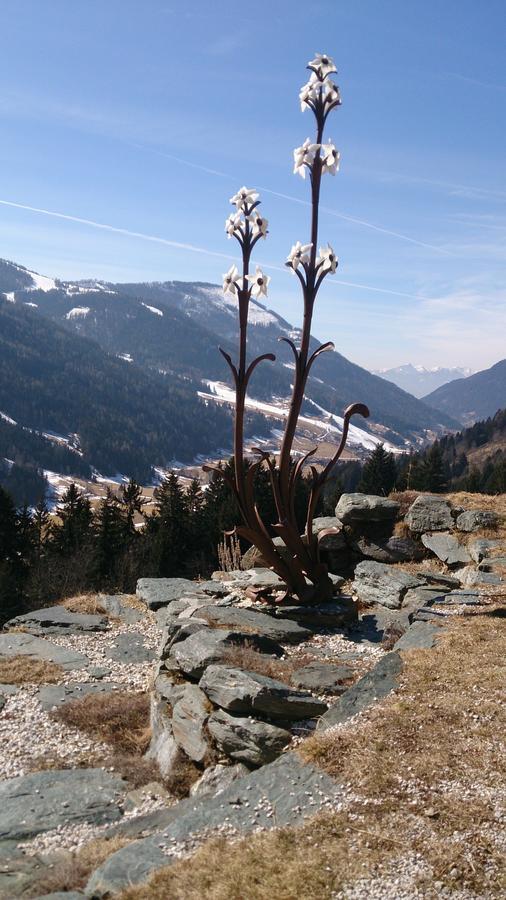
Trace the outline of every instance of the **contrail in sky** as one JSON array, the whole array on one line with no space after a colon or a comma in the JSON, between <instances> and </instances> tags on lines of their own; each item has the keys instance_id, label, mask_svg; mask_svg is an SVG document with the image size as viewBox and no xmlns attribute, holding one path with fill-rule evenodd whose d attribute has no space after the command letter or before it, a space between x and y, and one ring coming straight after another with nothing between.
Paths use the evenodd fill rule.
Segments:
<instances>
[{"instance_id":1,"label":"contrail in sky","mask_svg":"<svg viewBox=\"0 0 506 900\"><path fill-rule=\"evenodd\" d=\"M238 257L233 255L207 249L191 244L176 241L99 222L76 216L3 199L0 199L0 205L44 215L55 218L76 223L122 235L179 249L226 260L230 263L232 259L238 261ZM336 279L333 279L331 283L359 289L419 300L429 299L423 297L393 290ZM288 270L277 265L266 263L260 263L266 268L288 274Z\"/></svg>"}]
</instances>

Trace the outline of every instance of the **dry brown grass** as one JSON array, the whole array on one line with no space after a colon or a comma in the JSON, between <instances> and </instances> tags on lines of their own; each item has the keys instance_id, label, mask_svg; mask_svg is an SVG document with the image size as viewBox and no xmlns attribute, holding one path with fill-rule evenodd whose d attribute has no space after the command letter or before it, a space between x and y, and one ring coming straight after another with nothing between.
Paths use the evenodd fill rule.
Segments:
<instances>
[{"instance_id":1,"label":"dry brown grass","mask_svg":"<svg viewBox=\"0 0 506 900\"><path fill-rule=\"evenodd\" d=\"M119 753L141 756L148 747L150 735L149 719L150 703L148 694L118 691L104 694L91 694L81 699L71 701L52 712L53 716L67 725L82 730L97 740L110 744Z\"/></svg>"},{"instance_id":2,"label":"dry brown grass","mask_svg":"<svg viewBox=\"0 0 506 900\"><path fill-rule=\"evenodd\" d=\"M408 490L404 491L394 491L389 494L389 498L400 504L399 515L403 517L408 511L410 507L416 499L423 492L419 491Z\"/></svg>"},{"instance_id":3,"label":"dry brown grass","mask_svg":"<svg viewBox=\"0 0 506 900\"><path fill-rule=\"evenodd\" d=\"M100 604L98 595L93 593L84 593L72 597L66 598L58 604L61 605L70 612L86 614L96 614L107 615L106 611Z\"/></svg>"},{"instance_id":4,"label":"dry brown grass","mask_svg":"<svg viewBox=\"0 0 506 900\"><path fill-rule=\"evenodd\" d=\"M33 896L40 896L57 892L74 891L84 888L92 872L99 866L113 853L119 850L131 841L129 839L118 837L112 837L108 839L97 839L87 844L77 851L46 869L32 890L37 892L36 895L31 892Z\"/></svg>"},{"instance_id":5,"label":"dry brown grass","mask_svg":"<svg viewBox=\"0 0 506 900\"><path fill-rule=\"evenodd\" d=\"M63 669L57 664L50 661L40 660L24 655L20 655L12 657L0 657L0 683L11 684L32 684L57 683L61 681L64 674Z\"/></svg>"},{"instance_id":6,"label":"dry brown grass","mask_svg":"<svg viewBox=\"0 0 506 900\"><path fill-rule=\"evenodd\" d=\"M194 855L157 874L146 886L125 891L120 900L235 900L291 900L295 897L328 900L332 893L365 878L361 896L373 894L369 883L389 870L398 873L398 864L419 856L427 867L412 883L413 892L432 900L441 895L441 884L451 891L467 890L470 897L501 897L506 888L496 808L496 792L506 771L506 759L501 742L506 715L502 698L506 652L506 623L493 606L468 616L456 616L442 632L437 647L430 651L411 651L404 654L405 667L399 691L350 726L315 735L300 746L301 755L351 785L358 798L347 810L319 815L303 827L253 835L231 843L222 838L205 843Z\"/></svg>"},{"instance_id":7,"label":"dry brown grass","mask_svg":"<svg viewBox=\"0 0 506 900\"><path fill-rule=\"evenodd\" d=\"M231 647L224 655L223 659L226 664L243 670L255 672L284 682L288 684L296 671L314 661L315 657L306 654L295 657L288 657L281 660L256 651L251 644L245 643L244 646Z\"/></svg>"},{"instance_id":8,"label":"dry brown grass","mask_svg":"<svg viewBox=\"0 0 506 900\"><path fill-rule=\"evenodd\" d=\"M180 749L172 767L169 775L163 780L163 784L170 793L178 799L182 799L188 796L191 787L201 776L204 772ZM213 761L209 760L209 764Z\"/></svg>"},{"instance_id":9,"label":"dry brown grass","mask_svg":"<svg viewBox=\"0 0 506 900\"><path fill-rule=\"evenodd\" d=\"M119 753L104 758L103 754L89 753L76 754L71 760L56 754L45 754L33 757L29 766L29 771L33 772L59 769L92 768L100 767L116 773L126 781L131 789L139 788L152 782L164 783L157 762L135 754Z\"/></svg>"}]
</instances>

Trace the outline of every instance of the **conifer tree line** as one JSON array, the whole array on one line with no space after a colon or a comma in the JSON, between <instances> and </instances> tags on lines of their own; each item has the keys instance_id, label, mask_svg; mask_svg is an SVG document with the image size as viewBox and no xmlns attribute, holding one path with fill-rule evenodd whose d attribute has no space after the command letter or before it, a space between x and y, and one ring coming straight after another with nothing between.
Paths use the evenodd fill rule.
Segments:
<instances>
[{"instance_id":1,"label":"conifer tree line","mask_svg":"<svg viewBox=\"0 0 506 900\"><path fill-rule=\"evenodd\" d=\"M63 598L87 591L134 593L138 577L207 577L218 565L218 546L225 530L232 529L239 519L235 502L226 483L216 477L204 490L196 478L185 490L176 474L171 474L154 490L154 511L146 512L142 489L136 481L131 480L114 493L110 488L95 510L86 495L72 482L57 505L56 515L51 515L43 498L32 509L16 507L14 500L4 488L0 487L0 623L23 611L48 605ZM259 504L267 520L275 521L267 473L257 474ZM309 492L309 483L302 478L297 499L301 531L303 526L304 504Z\"/></svg>"}]
</instances>

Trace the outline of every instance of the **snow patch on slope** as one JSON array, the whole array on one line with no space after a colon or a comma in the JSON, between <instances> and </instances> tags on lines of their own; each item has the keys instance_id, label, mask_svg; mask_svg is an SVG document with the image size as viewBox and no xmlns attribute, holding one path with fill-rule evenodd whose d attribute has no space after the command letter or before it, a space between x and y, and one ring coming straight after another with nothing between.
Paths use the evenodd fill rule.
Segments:
<instances>
[{"instance_id":1,"label":"snow patch on slope","mask_svg":"<svg viewBox=\"0 0 506 900\"><path fill-rule=\"evenodd\" d=\"M27 270L27 272L31 277L34 282L33 290L40 290L45 292L53 290L56 288L56 281L49 277L40 275L37 273Z\"/></svg>"},{"instance_id":2,"label":"snow patch on slope","mask_svg":"<svg viewBox=\"0 0 506 900\"><path fill-rule=\"evenodd\" d=\"M86 317L90 312L90 307L73 307L67 314L66 312L65 318L68 320L81 317Z\"/></svg>"},{"instance_id":3,"label":"snow patch on slope","mask_svg":"<svg viewBox=\"0 0 506 900\"><path fill-rule=\"evenodd\" d=\"M151 306L141 301L141 305L154 314L163 317L164 314L163 311L156 307Z\"/></svg>"},{"instance_id":4,"label":"snow patch on slope","mask_svg":"<svg viewBox=\"0 0 506 900\"><path fill-rule=\"evenodd\" d=\"M12 425L17 425L16 421L6 414L0 411L0 418L8 423Z\"/></svg>"}]
</instances>

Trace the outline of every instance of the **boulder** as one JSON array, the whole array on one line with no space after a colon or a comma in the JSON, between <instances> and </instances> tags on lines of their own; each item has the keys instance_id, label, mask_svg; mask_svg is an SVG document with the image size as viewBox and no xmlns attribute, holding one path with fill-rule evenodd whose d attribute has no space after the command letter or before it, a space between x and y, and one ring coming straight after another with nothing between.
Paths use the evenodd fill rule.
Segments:
<instances>
[{"instance_id":1,"label":"boulder","mask_svg":"<svg viewBox=\"0 0 506 900\"><path fill-rule=\"evenodd\" d=\"M465 547L460 544L456 537L448 532L437 532L433 533L423 534L421 538L423 545L432 552L442 561L450 567L457 565L462 565L471 561L470 555Z\"/></svg>"},{"instance_id":2,"label":"boulder","mask_svg":"<svg viewBox=\"0 0 506 900\"><path fill-rule=\"evenodd\" d=\"M13 628L22 628L27 633L38 636L50 634L67 634L106 631L108 627L108 619L102 615L83 614L71 612L61 605L37 610L15 617L5 623L4 629L8 631Z\"/></svg>"},{"instance_id":3,"label":"boulder","mask_svg":"<svg viewBox=\"0 0 506 900\"><path fill-rule=\"evenodd\" d=\"M496 513L490 510L481 510L467 510L463 512L457 517L456 526L459 530L466 532L474 532L481 529L497 527L499 519Z\"/></svg>"},{"instance_id":4,"label":"boulder","mask_svg":"<svg viewBox=\"0 0 506 900\"><path fill-rule=\"evenodd\" d=\"M327 709L327 705L306 692L296 690L279 681L257 673L221 665L210 665L200 680L199 685L213 703L230 712L245 713L255 713L277 719L297 719L310 718L320 715Z\"/></svg>"},{"instance_id":5,"label":"boulder","mask_svg":"<svg viewBox=\"0 0 506 900\"><path fill-rule=\"evenodd\" d=\"M402 670L402 661L399 652L390 652L380 659L376 666L345 692L334 705L320 719L317 727L323 730L346 721L369 706L376 701L382 699L398 686L398 678Z\"/></svg>"},{"instance_id":6,"label":"boulder","mask_svg":"<svg viewBox=\"0 0 506 900\"><path fill-rule=\"evenodd\" d=\"M137 581L136 595L147 605L149 609L156 610L184 597L199 595L222 596L227 592L218 582L196 582L182 578L142 578Z\"/></svg>"},{"instance_id":7,"label":"boulder","mask_svg":"<svg viewBox=\"0 0 506 900\"><path fill-rule=\"evenodd\" d=\"M198 615L207 621L211 626L225 627L264 636L283 643L299 643L308 639L312 634L311 630L303 627L290 619L276 618L265 613L251 609L247 609L235 606L228 607L208 606L198 610Z\"/></svg>"},{"instance_id":8,"label":"boulder","mask_svg":"<svg viewBox=\"0 0 506 900\"><path fill-rule=\"evenodd\" d=\"M373 540L365 536L360 536L351 546L355 553L359 554L367 559L371 559L378 562L391 563L406 561L413 561L422 559L424 554L422 549L418 543L411 538L406 538L394 536L383 542Z\"/></svg>"},{"instance_id":9,"label":"boulder","mask_svg":"<svg viewBox=\"0 0 506 900\"><path fill-rule=\"evenodd\" d=\"M144 639L143 635L137 632L129 632L124 634L120 634L116 636L111 647L104 648L104 655L108 658L121 663L130 664L134 664L152 661L156 656L155 652L144 645Z\"/></svg>"},{"instance_id":10,"label":"boulder","mask_svg":"<svg viewBox=\"0 0 506 900\"><path fill-rule=\"evenodd\" d=\"M170 774L179 754L179 748L174 738L172 728L172 707L154 692L151 696L151 711L150 716L151 738L150 745L146 754L147 758L156 760L161 773L164 778Z\"/></svg>"},{"instance_id":11,"label":"boulder","mask_svg":"<svg viewBox=\"0 0 506 900\"><path fill-rule=\"evenodd\" d=\"M45 685L39 689L36 696L43 710L49 710L61 706L68 702L80 699L90 694L103 693L109 693L121 687L121 685L112 683L102 682L97 683L91 682L78 683L78 681L60 685Z\"/></svg>"},{"instance_id":12,"label":"boulder","mask_svg":"<svg viewBox=\"0 0 506 900\"><path fill-rule=\"evenodd\" d=\"M217 745L227 756L251 766L260 766L272 762L291 741L292 737L290 732L277 726L251 718L240 717L231 715L223 710L219 710L211 715L208 722L209 731Z\"/></svg>"},{"instance_id":13,"label":"boulder","mask_svg":"<svg viewBox=\"0 0 506 900\"><path fill-rule=\"evenodd\" d=\"M233 765L229 765L217 764L206 769L203 774L190 788L190 798L195 796L202 797L208 795L217 796L239 779L249 775L250 771L247 766L240 762Z\"/></svg>"},{"instance_id":14,"label":"boulder","mask_svg":"<svg viewBox=\"0 0 506 900\"><path fill-rule=\"evenodd\" d=\"M453 520L451 508L449 502L443 497L431 495L419 495L409 509L404 520L412 532L419 534L436 531L445 531L453 527Z\"/></svg>"},{"instance_id":15,"label":"boulder","mask_svg":"<svg viewBox=\"0 0 506 900\"><path fill-rule=\"evenodd\" d=\"M130 605L126 602L123 595L99 595L99 604L105 609L109 616L120 621L125 624L135 624L145 618L145 612Z\"/></svg>"},{"instance_id":16,"label":"boulder","mask_svg":"<svg viewBox=\"0 0 506 900\"><path fill-rule=\"evenodd\" d=\"M183 695L185 684L176 681L169 673L162 672L155 677L154 688L156 693L173 707Z\"/></svg>"},{"instance_id":17,"label":"boulder","mask_svg":"<svg viewBox=\"0 0 506 900\"><path fill-rule=\"evenodd\" d=\"M43 832L66 826L87 823L98 825L117 821L123 815L119 803L125 790L125 782L119 777L101 769L87 768L48 770L6 780L0 784L0 841L30 839Z\"/></svg>"},{"instance_id":18,"label":"boulder","mask_svg":"<svg viewBox=\"0 0 506 900\"><path fill-rule=\"evenodd\" d=\"M208 743L206 739L206 725L211 709L211 705L203 691L195 684L186 684L183 689L182 696L174 705L172 719L172 731L174 739L187 755L191 759L198 763L204 762L209 750Z\"/></svg>"},{"instance_id":19,"label":"boulder","mask_svg":"<svg viewBox=\"0 0 506 900\"><path fill-rule=\"evenodd\" d=\"M347 546L343 528L343 523L336 517L318 517L313 520L313 533L317 538L320 551L326 551L333 552L343 550ZM334 533L326 534L321 537L322 533L329 530L331 528Z\"/></svg>"},{"instance_id":20,"label":"boulder","mask_svg":"<svg viewBox=\"0 0 506 900\"><path fill-rule=\"evenodd\" d=\"M342 595L325 603L295 606L284 605L265 608L269 615L281 616L285 619L291 619L313 630L347 627L354 625L358 617L357 607L351 596Z\"/></svg>"},{"instance_id":21,"label":"boulder","mask_svg":"<svg viewBox=\"0 0 506 900\"><path fill-rule=\"evenodd\" d=\"M473 561L479 564L483 560L489 557L490 553L500 548L502 549L504 545L503 541L499 540L477 539L468 545L467 549Z\"/></svg>"},{"instance_id":22,"label":"boulder","mask_svg":"<svg viewBox=\"0 0 506 900\"><path fill-rule=\"evenodd\" d=\"M366 603L376 603L393 609L401 607L405 595L408 590L424 584L422 579L411 575L398 568L395 568L385 564L372 561L365 561L358 564L355 569L354 588L360 600Z\"/></svg>"},{"instance_id":23,"label":"boulder","mask_svg":"<svg viewBox=\"0 0 506 900\"><path fill-rule=\"evenodd\" d=\"M500 574L491 572L485 572L470 566L461 570L460 574L462 580L462 584L466 586L495 585L501 584L502 580Z\"/></svg>"},{"instance_id":24,"label":"boulder","mask_svg":"<svg viewBox=\"0 0 506 900\"><path fill-rule=\"evenodd\" d=\"M334 665L329 663L319 662L315 661L297 670L291 677L291 684L300 689L322 694L341 694L348 688L342 683L351 678L354 670L350 667L345 665Z\"/></svg>"},{"instance_id":25,"label":"boulder","mask_svg":"<svg viewBox=\"0 0 506 900\"><path fill-rule=\"evenodd\" d=\"M393 522L397 517L400 507L398 503L387 498L374 495L369 495L358 493L350 493L341 495L335 510L336 518L346 525L352 525L365 522Z\"/></svg>"},{"instance_id":26,"label":"boulder","mask_svg":"<svg viewBox=\"0 0 506 900\"><path fill-rule=\"evenodd\" d=\"M394 646L394 651L417 649L431 649L435 644L437 636L439 632L439 625L432 621L414 621Z\"/></svg>"},{"instance_id":27,"label":"boulder","mask_svg":"<svg viewBox=\"0 0 506 900\"><path fill-rule=\"evenodd\" d=\"M237 630L213 629L207 628L199 631L173 646L169 659L174 661L181 671L191 678L199 679L208 666L222 662L232 648L248 645L256 650L279 656L283 654L282 646L268 638Z\"/></svg>"},{"instance_id":28,"label":"boulder","mask_svg":"<svg viewBox=\"0 0 506 900\"><path fill-rule=\"evenodd\" d=\"M90 661L84 654L54 644L47 640L26 633L8 633L0 635L0 657L13 657L19 655L28 656L35 659L54 662L59 665L66 671L77 670L87 667Z\"/></svg>"}]
</instances>

